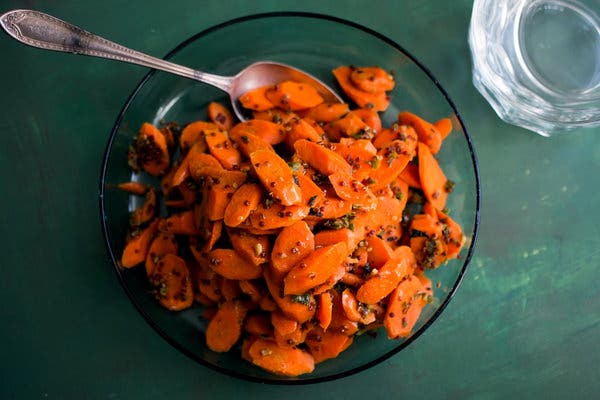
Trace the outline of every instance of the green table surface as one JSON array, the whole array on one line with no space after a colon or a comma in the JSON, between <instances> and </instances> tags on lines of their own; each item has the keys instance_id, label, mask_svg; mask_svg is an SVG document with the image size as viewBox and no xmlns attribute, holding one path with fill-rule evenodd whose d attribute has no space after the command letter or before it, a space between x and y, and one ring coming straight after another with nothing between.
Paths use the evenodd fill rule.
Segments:
<instances>
[{"instance_id":1,"label":"green table surface","mask_svg":"<svg viewBox=\"0 0 600 400\"><path fill-rule=\"evenodd\" d=\"M2 185L0 224L0 399L201 399L258 398L306 399L403 398L407 399L594 398L600 389L600 292L598 288L600 245L598 206L600 202L600 129L578 130L567 136L544 138L501 121L471 84L471 65L467 36L472 4L469 0L445 1L233 1L39 1L4 1L0 9L35 8L58 16L132 47L162 56L187 37L219 22L257 12L291 10L332 14L370 27L398 42L429 67L455 101L470 132L478 156L482 186L481 228L475 254L462 285L440 319L407 349L372 369L340 380L313 385L287 387L251 383L219 374L188 359L156 334L132 306L110 265L99 224L98 183L102 154L113 123L126 98L147 71L135 66L32 49L0 34L0 181Z\"/></svg>"}]
</instances>

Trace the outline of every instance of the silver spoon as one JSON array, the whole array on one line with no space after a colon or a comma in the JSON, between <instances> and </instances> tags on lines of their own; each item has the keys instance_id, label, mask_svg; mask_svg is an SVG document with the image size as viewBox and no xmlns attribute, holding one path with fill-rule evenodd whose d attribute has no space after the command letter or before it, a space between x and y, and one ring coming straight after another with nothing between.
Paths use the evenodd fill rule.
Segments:
<instances>
[{"instance_id":1,"label":"silver spoon","mask_svg":"<svg viewBox=\"0 0 600 400\"><path fill-rule=\"evenodd\" d=\"M314 77L300 70L284 64L268 61L263 61L252 64L234 76L221 76L207 73L189 68L130 49L93 34L59 19L44 13L32 10L12 10L0 16L0 24L7 33L17 40L31 46L51 50L106 58L140 65L164 71L199 81L216 87L228 93L235 113L242 122L247 119L238 101L239 97L249 90L287 80L291 80L311 84L327 102L341 102L340 97L329 87Z\"/></svg>"}]
</instances>

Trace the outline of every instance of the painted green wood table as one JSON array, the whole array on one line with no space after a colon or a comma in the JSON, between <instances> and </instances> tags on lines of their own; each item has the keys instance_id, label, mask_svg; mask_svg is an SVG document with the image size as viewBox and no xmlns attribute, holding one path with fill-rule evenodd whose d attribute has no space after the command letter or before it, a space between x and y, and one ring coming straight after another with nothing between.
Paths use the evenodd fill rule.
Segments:
<instances>
[{"instance_id":1,"label":"painted green wood table","mask_svg":"<svg viewBox=\"0 0 600 400\"><path fill-rule=\"evenodd\" d=\"M178 352L154 332L131 305L108 260L98 220L98 176L107 136L123 103L146 72L140 68L102 60L58 54L25 47L1 34L0 95L0 181L2 185L0 224L2 251L0 258L0 399L97 399L362 398L451 399L558 398L595 398L600 388L600 290L598 286L600 246L600 174L600 129L577 131L568 136L547 139L501 122L471 84L467 34L472 2L467 0L453 1L254 1L71 1L56 2L4 0L0 12L15 8L33 8L48 12L151 54L164 55L182 40L203 29L238 16L267 11L294 10L332 14L370 27L398 42L429 67L455 101L472 136L479 161L482 184L481 229L475 255L460 290L437 322L406 350L370 370L339 380L315 385L290 387L255 384L231 378L199 365Z\"/></svg>"}]
</instances>

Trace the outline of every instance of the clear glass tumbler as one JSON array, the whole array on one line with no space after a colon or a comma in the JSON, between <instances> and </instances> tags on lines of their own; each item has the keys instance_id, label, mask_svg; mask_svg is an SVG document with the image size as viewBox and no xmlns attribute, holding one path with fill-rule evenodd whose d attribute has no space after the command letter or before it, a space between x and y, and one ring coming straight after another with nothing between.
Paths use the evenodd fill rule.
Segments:
<instances>
[{"instance_id":1,"label":"clear glass tumbler","mask_svg":"<svg viewBox=\"0 0 600 400\"><path fill-rule=\"evenodd\" d=\"M469 42L473 60L473 83L502 119L546 136L568 131L578 127L590 127L600 125L600 0L474 0L469 37Z\"/></svg>"}]
</instances>

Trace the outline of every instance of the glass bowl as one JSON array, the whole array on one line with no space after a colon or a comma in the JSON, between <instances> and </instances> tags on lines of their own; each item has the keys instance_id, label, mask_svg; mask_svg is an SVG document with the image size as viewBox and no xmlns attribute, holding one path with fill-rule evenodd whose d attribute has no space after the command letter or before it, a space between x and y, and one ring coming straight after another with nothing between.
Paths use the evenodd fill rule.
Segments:
<instances>
[{"instance_id":1,"label":"glass bowl","mask_svg":"<svg viewBox=\"0 0 600 400\"><path fill-rule=\"evenodd\" d=\"M400 110L409 110L431 120L447 117L453 118L454 130L446 140L438 156L441 165L448 177L457 183L448 203L452 216L462 225L467 241L460 258L427 273L428 277L440 286L434 289L434 301L425 307L410 337L403 340L389 340L383 330L377 335L362 335L356 338L353 345L338 357L318 364L313 373L293 378L272 375L243 360L238 352L216 353L209 350L203 342L206 325L201 316L203 309L199 306L181 312L171 312L161 307L150 294L144 267L124 270L118 266L128 225L129 213L139 205L141 200L117 189L116 183L147 178L132 173L127 164L127 152L142 122L176 121L184 123L206 118L205 109L210 101L228 102L228 97L217 89L166 73L151 71L137 86L119 114L108 142L102 167L100 187L101 222L109 255L121 283L134 305L153 328L177 349L202 364L229 375L253 381L290 384L319 382L347 376L375 365L404 349L429 327L445 308L460 284L472 254L478 225L480 197L479 177L475 155L470 138L455 106L445 91L428 70L395 42L371 30L354 23L327 16L303 13L270 13L236 19L204 30L179 45L165 57L177 63L205 71L225 75L233 75L254 61L267 60L283 62L303 69L336 88L331 70L340 65L376 65L395 72L397 84L393 92L391 105L381 118L385 126L391 126Z\"/></svg>"}]
</instances>

